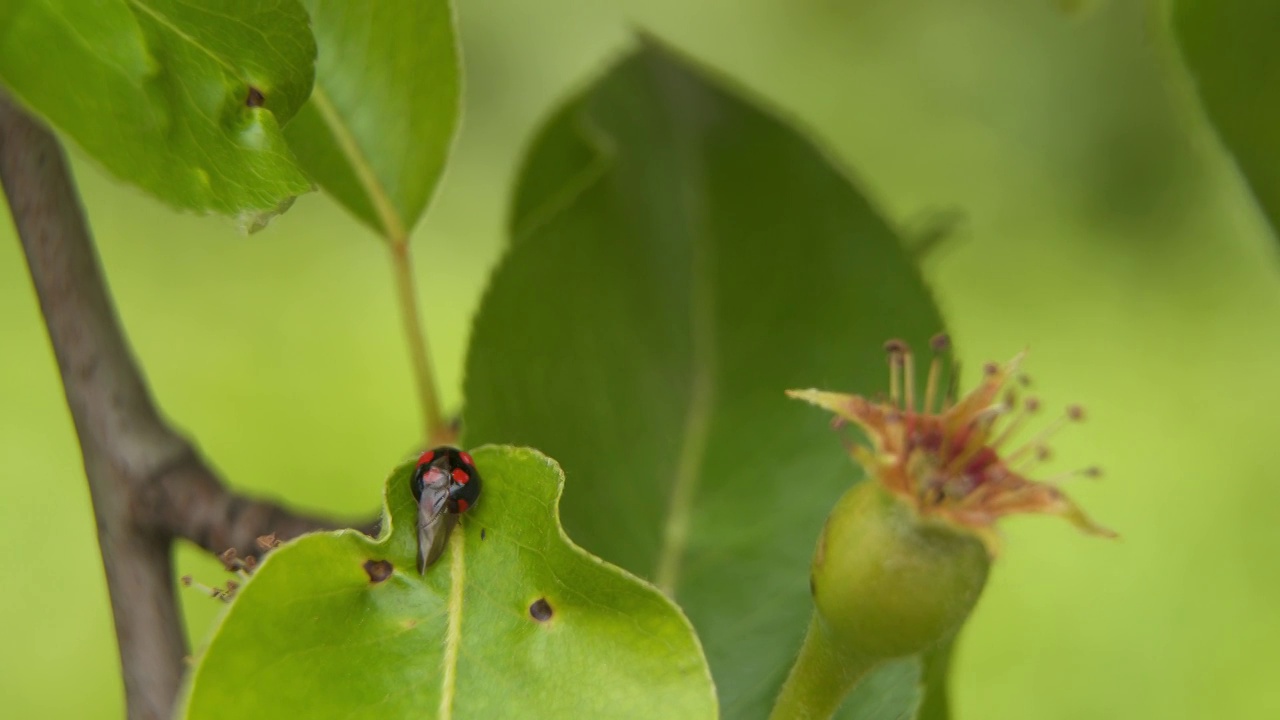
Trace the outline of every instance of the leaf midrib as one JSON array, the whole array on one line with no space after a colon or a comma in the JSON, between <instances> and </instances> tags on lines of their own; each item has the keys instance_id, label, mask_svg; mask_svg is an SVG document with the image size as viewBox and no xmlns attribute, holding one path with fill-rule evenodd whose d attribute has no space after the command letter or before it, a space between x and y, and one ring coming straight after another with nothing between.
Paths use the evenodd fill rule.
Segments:
<instances>
[{"instance_id":1,"label":"leaf midrib","mask_svg":"<svg viewBox=\"0 0 1280 720\"><path fill-rule=\"evenodd\" d=\"M341 151L350 164L373 207L387 239L394 244L404 244L408 239L403 221L393 204L364 152L319 82L313 88L311 99L325 124L330 130Z\"/></svg>"},{"instance_id":2,"label":"leaf midrib","mask_svg":"<svg viewBox=\"0 0 1280 720\"><path fill-rule=\"evenodd\" d=\"M204 45L186 32L173 21L163 14L140 0L128 0L129 4L151 17L158 23L176 35L184 41L205 54L222 66L231 74L236 77L241 77L238 69L223 57Z\"/></svg>"},{"instance_id":3,"label":"leaf midrib","mask_svg":"<svg viewBox=\"0 0 1280 720\"><path fill-rule=\"evenodd\" d=\"M458 659L460 650L464 584L465 574L464 538L460 532L452 539L450 558L451 581L447 609L447 622L444 652L442 659L443 670L440 703L437 715L438 720L451 720L456 687Z\"/></svg>"},{"instance_id":4,"label":"leaf midrib","mask_svg":"<svg viewBox=\"0 0 1280 720\"><path fill-rule=\"evenodd\" d=\"M653 583L669 597L675 597L691 527L693 507L709 440L715 384L715 303L707 213L699 199L705 195L705 169L695 162L683 161L681 165L680 202L690 239L690 278L691 377L689 402L685 412L681 446L678 453L674 479ZM689 145L698 143L696 138L677 138L677 152L689 156L695 155ZM673 125L681 122L680 118L670 118Z\"/></svg>"}]
</instances>

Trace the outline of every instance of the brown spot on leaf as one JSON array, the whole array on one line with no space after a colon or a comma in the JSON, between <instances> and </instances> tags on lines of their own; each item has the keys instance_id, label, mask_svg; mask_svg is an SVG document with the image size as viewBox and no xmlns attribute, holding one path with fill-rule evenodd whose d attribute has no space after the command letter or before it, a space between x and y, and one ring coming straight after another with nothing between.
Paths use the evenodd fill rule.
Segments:
<instances>
[{"instance_id":1,"label":"brown spot on leaf","mask_svg":"<svg viewBox=\"0 0 1280 720\"><path fill-rule=\"evenodd\" d=\"M550 620L553 615L553 609L545 598L539 598L529 606L529 610L530 616L534 619L540 622L545 622Z\"/></svg>"},{"instance_id":2,"label":"brown spot on leaf","mask_svg":"<svg viewBox=\"0 0 1280 720\"><path fill-rule=\"evenodd\" d=\"M254 87L250 86L248 92L245 102L246 106L251 108L264 106L265 102L265 97L261 91Z\"/></svg>"},{"instance_id":3,"label":"brown spot on leaf","mask_svg":"<svg viewBox=\"0 0 1280 720\"><path fill-rule=\"evenodd\" d=\"M483 541L485 539L486 535L486 530L482 527L480 535L480 539Z\"/></svg>"},{"instance_id":4,"label":"brown spot on leaf","mask_svg":"<svg viewBox=\"0 0 1280 720\"><path fill-rule=\"evenodd\" d=\"M393 574L393 567L391 563L385 560L368 560L363 564L363 568L369 577L371 583L380 583L388 579Z\"/></svg>"}]
</instances>

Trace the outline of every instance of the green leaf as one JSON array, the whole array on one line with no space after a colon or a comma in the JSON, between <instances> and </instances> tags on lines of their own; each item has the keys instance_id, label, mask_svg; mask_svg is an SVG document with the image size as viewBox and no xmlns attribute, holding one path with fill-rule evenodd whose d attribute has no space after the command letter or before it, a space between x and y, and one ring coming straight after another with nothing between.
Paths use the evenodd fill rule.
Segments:
<instances>
[{"instance_id":1,"label":"green leaf","mask_svg":"<svg viewBox=\"0 0 1280 720\"><path fill-rule=\"evenodd\" d=\"M315 90L311 100L285 134L304 167L321 186L359 219L393 241L403 241L421 216L440 178L455 130L459 105L459 66L452 11L448 0L400 0L362 4L347 0L305 0L320 49Z\"/></svg>"},{"instance_id":2,"label":"green leaf","mask_svg":"<svg viewBox=\"0 0 1280 720\"><path fill-rule=\"evenodd\" d=\"M1173 10L1175 33L1205 109L1223 142L1231 152L1274 231L1280 236L1280 44L1280 3L1257 0L1175 0Z\"/></svg>"},{"instance_id":3,"label":"green leaf","mask_svg":"<svg viewBox=\"0 0 1280 720\"><path fill-rule=\"evenodd\" d=\"M656 706L669 718L714 718L714 693L696 637L680 611L650 586L584 552L565 537L555 513L564 478L555 462L532 450L488 446L473 453L484 482L484 494L454 530L444 556L421 577L416 570L416 505L408 487L413 464L402 465L389 478L386 493L388 529L377 542L351 530L305 536L273 551L234 601L198 665L189 691L186 716L194 719L240 717L372 718L653 718ZM541 599L549 606L550 618L536 619L529 608Z\"/></svg>"},{"instance_id":4,"label":"green leaf","mask_svg":"<svg viewBox=\"0 0 1280 720\"><path fill-rule=\"evenodd\" d=\"M517 237L496 272L477 318L467 364L464 430L469 441L508 441L541 447L561 458L569 483L562 510L566 527L585 547L665 588L689 614L708 654L725 718L765 717L798 649L812 609L807 580L815 539L834 501L859 475L825 421L783 395L787 388L816 386L874 393L888 385L883 340L901 336L921 346L943 325L920 276L887 224L823 153L786 125L752 106L664 49L646 44L559 112L528 154L511 224Z\"/></svg>"},{"instance_id":5,"label":"green leaf","mask_svg":"<svg viewBox=\"0 0 1280 720\"><path fill-rule=\"evenodd\" d=\"M840 717L861 720L908 720L924 716L917 715L917 709L921 701L922 687L921 661L915 657L891 662L872 674L856 687L843 706Z\"/></svg>"},{"instance_id":6,"label":"green leaf","mask_svg":"<svg viewBox=\"0 0 1280 720\"><path fill-rule=\"evenodd\" d=\"M76 142L111 172L181 209L253 215L257 211L275 211L311 187L285 143L280 127L293 117L311 90L315 49L305 13L295 0L219 0L199 4L178 0L11 0L0 4L0 79L18 99Z\"/></svg>"}]
</instances>

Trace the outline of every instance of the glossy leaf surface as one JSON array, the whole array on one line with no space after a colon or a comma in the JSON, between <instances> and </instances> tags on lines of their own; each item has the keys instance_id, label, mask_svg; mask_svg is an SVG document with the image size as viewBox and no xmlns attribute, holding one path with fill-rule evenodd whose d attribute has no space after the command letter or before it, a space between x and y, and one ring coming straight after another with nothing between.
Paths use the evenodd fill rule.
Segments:
<instances>
[{"instance_id":1,"label":"glossy leaf surface","mask_svg":"<svg viewBox=\"0 0 1280 720\"><path fill-rule=\"evenodd\" d=\"M687 621L670 602L650 586L584 552L565 537L555 513L564 478L553 461L529 449L487 447L473 453L485 485L478 503L462 517L442 558L421 577L416 570L416 507L409 484L413 464L404 464L389 477L387 488L388 531L376 541L353 531L308 535L274 550L234 601L194 673L186 717L429 718L652 718L657 706L665 717L715 718L715 697L700 648Z\"/></svg>"},{"instance_id":2,"label":"glossy leaf surface","mask_svg":"<svg viewBox=\"0 0 1280 720\"><path fill-rule=\"evenodd\" d=\"M344 0L303 0L311 16L319 48L315 93L285 134L308 173L352 214L387 238L404 239L421 216L442 173L455 128L459 107L459 66L451 5L447 0L398 0L393 2L355 3Z\"/></svg>"},{"instance_id":3,"label":"glossy leaf surface","mask_svg":"<svg viewBox=\"0 0 1280 720\"><path fill-rule=\"evenodd\" d=\"M478 316L467 366L465 432L470 442L512 442L537 446L561 459L568 478L562 514L570 534L601 556L649 579L671 594L690 616L708 653L725 718L764 718L797 650L812 608L807 579L814 544L828 510L858 474L823 418L783 396L786 388L815 386L873 393L887 386L882 344L889 337L905 337L921 347L942 325L928 292L893 231L839 169L800 134L663 48L650 44L629 56L553 116L528 155L513 207L511 248L495 274ZM850 701L842 717L894 717L913 710L915 679L903 700L881 715L876 697ZM887 671L919 677L917 661ZM905 687L881 678L869 687Z\"/></svg>"},{"instance_id":4,"label":"glossy leaf surface","mask_svg":"<svg viewBox=\"0 0 1280 720\"><path fill-rule=\"evenodd\" d=\"M286 144L280 128L294 116L311 91L316 50L304 9L294 0L220 0L196 4L180 0L13 0L0 4L0 79L12 94L70 138L117 177L138 186L179 209L249 216L281 209L311 186Z\"/></svg>"}]
</instances>

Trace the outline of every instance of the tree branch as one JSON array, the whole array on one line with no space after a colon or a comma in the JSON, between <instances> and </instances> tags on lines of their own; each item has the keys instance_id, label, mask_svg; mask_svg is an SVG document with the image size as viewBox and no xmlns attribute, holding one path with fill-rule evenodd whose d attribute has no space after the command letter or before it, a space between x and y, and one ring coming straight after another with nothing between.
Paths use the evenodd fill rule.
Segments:
<instances>
[{"instance_id":1,"label":"tree branch","mask_svg":"<svg viewBox=\"0 0 1280 720\"><path fill-rule=\"evenodd\" d=\"M342 523L294 514L275 504L245 498L228 490L188 442L159 416L117 320L69 171L56 137L0 90L0 175L45 320L79 441L91 495L119 647L129 719L136 720L170 718L179 688L186 646L176 598L170 555L174 538L185 538L216 554L233 547L242 556L260 554L253 539L271 533L284 540L309 531L342 527Z\"/></svg>"}]
</instances>

